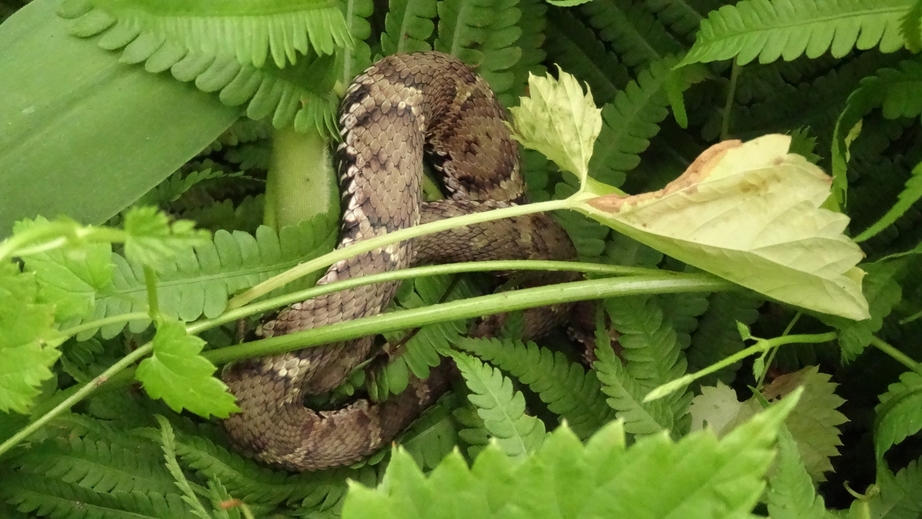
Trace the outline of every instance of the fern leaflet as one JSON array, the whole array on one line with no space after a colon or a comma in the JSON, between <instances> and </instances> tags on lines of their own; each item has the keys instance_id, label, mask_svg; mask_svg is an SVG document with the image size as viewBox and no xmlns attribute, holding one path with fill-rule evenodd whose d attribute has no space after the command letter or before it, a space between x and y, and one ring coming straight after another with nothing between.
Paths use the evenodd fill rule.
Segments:
<instances>
[{"instance_id":1,"label":"fern leaflet","mask_svg":"<svg viewBox=\"0 0 922 519\"><path fill-rule=\"evenodd\" d=\"M534 417L525 414L525 402L522 393L514 390L511 381L498 370L482 363L475 358L459 352L455 352L451 355L472 392L467 398L477 407L477 414L483 419L487 430L496 439L499 446L508 456L515 458L523 458L540 446L545 439L545 428L543 422Z\"/></svg>"},{"instance_id":2,"label":"fern leaflet","mask_svg":"<svg viewBox=\"0 0 922 519\"><path fill-rule=\"evenodd\" d=\"M630 2L615 0L595 0L581 6L581 10L588 18L590 23L598 32L600 38L609 43L625 65L634 68L642 67L673 54L683 52L684 48L648 10L638 1Z\"/></svg>"},{"instance_id":3,"label":"fern leaflet","mask_svg":"<svg viewBox=\"0 0 922 519\"><path fill-rule=\"evenodd\" d=\"M900 377L900 382L892 384L888 387L888 392L880 396L880 404L875 408L876 418L874 439L875 449L878 459L883 459L883 455L893 446L922 429L922 376L914 372L905 372Z\"/></svg>"},{"instance_id":4,"label":"fern leaflet","mask_svg":"<svg viewBox=\"0 0 922 519\"><path fill-rule=\"evenodd\" d=\"M390 0L389 9L385 19L385 30L381 35L381 51L386 55L402 52L415 52L432 50L428 41L435 28L434 20L437 14L436 0Z\"/></svg>"},{"instance_id":5,"label":"fern leaflet","mask_svg":"<svg viewBox=\"0 0 922 519\"><path fill-rule=\"evenodd\" d=\"M463 339L455 343L456 347L472 353L509 373L530 388L548 405L548 409L563 418L576 435L583 439L587 438L610 419L610 408L605 404L598 379L585 371L577 364L571 362L561 353L542 348L531 342L526 344L519 341L492 339Z\"/></svg>"},{"instance_id":6,"label":"fern leaflet","mask_svg":"<svg viewBox=\"0 0 922 519\"><path fill-rule=\"evenodd\" d=\"M811 59L817 57L829 50L834 57L843 57L855 48L862 50L878 47L885 53L894 52L904 46L899 29L900 21L909 9L906 0L850 0L833 2L822 0L745 0L732 6L725 6L709 14L708 19L702 22L694 45L681 64L722 60L736 57L737 63L743 65L758 58L760 63L771 63L780 58L790 61L804 54Z\"/></svg>"}]
</instances>

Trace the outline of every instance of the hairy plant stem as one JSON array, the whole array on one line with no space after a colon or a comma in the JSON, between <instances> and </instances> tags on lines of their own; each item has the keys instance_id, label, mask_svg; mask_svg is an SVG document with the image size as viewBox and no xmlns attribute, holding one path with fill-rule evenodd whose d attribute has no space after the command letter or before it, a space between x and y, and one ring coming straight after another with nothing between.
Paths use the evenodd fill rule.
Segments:
<instances>
[{"instance_id":1,"label":"hairy plant stem","mask_svg":"<svg viewBox=\"0 0 922 519\"><path fill-rule=\"evenodd\" d=\"M671 381L655 388L646 395L643 402L649 402L666 396L686 386L692 382L742 360L749 356L763 353L786 344L808 344L828 342L834 340L838 337L834 331L820 334L806 334L782 336L770 339L757 339L755 344L703 369Z\"/></svg>"},{"instance_id":2,"label":"hairy plant stem","mask_svg":"<svg viewBox=\"0 0 922 519\"><path fill-rule=\"evenodd\" d=\"M907 355L888 343L875 336L871 336L871 345L872 345L909 369L921 375L922 375L922 364L917 362Z\"/></svg>"},{"instance_id":3,"label":"hairy plant stem","mask_svg":"<svg viewBox=\"0 0 922 519\"><path fill-rule=\"evenodd\" d=\"M329 142L327 138L317 132L309 133L299 133L292 129L283 129L274 131L270 164L267 179L264 215L264 223L277 230L289 225L296 225L319 214L337 214L339 210L339 200L335 174L328 148Z\"/></svg>"}]
</instances>

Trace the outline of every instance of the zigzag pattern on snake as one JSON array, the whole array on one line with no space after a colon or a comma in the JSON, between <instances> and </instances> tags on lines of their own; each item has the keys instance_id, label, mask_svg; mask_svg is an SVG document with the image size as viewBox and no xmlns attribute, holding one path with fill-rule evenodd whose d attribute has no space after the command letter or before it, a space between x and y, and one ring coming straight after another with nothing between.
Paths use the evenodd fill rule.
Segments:
<instances>
[{"instance_id":1,"label":"zigzag pattern on snake","mask_svg":"<svg viewBox=\"0 0 922 519\"><path fill-rule=\"evenodd\" d=\"M424 222L523 202L525 187L519 170L517 149L505 124L505 113L485 81L454 57L434 52L385 57L356 78L344 95L340 116L342 142L337 149L343 212L340 247ZM378 405L361 400L336 411L315 411L304 406L304 396L326 393L343 383L351 371L373 354L372 336L234 364L224 369L223 377L242 410L224 422L233 443L245 453L267 463L292 470L314 470L355 462L385 446L448 388L450 369L446 360L425 380L413 380L405 391ZM403 268L419 263L500 259L571 259L575 253L565 232L547 215L533 215L462 228L383 248L333 264L317 284ZM292 305L261 326L261 336L275 336L380 313L390 304L398 284L382 283L342 291ZM424 155L442 175L446 200L424 204L421 197Z\"/></svg>"}]
</instances>

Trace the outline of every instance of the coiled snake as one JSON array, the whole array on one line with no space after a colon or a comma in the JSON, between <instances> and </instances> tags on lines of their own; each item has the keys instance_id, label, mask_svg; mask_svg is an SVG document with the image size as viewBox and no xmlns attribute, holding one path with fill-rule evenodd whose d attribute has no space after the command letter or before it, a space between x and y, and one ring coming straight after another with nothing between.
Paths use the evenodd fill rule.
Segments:
<instances>
[{"instance_id":1,"label":"coiled snake","mask_svg":"<svg viewBox=\"0 0 922 519\"><path fill-rule=\"evenodd\" d=\"M524 202L524 184L519 170L517 149L505 125L505 113L485 81L458 60L439 52L385 57L356 78L345 94L340 114L342 142L337 149L343 212L340 247L423 222ZM447 360L425 380L414 380L404 392L378 405L360 400L343 409L316 412L304 406L304 396L328 392L341 384L352 370L372 355L373 337L366 338L236 363L224 369L223 377L242 410L225 421L225 427L237 448L264 462L292 470L313 470L356 462L389 442L448 387ZM566 233L547 215L532 215L448 231L409 242L395 244L333 264L317 284L408 267L413 263L505 259L571 259L574 253ZM341 291L290 306L261 326L261 336L275 336L379 313L389 306L398 284L382 283ZM424 204L421 199L424 154L442 175L446 200Z\"/></svg>"}]
</instances>

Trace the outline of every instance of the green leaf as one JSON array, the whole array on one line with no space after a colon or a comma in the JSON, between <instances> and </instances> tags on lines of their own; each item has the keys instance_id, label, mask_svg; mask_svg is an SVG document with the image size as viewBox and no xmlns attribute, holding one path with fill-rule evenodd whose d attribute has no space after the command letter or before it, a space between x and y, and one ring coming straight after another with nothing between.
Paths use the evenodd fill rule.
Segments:
<instances>
[{"instance_id":1,"label":"green leaf","mask_svg":"<svg viewBox=\"0 0 922 519\"><path fill-rule=\"evenodd\" d=\"M67 35L67 23L55 15L59 0L38 0L28 4L0 26L0 92L0 116L4 129L0 134L0 171L4 171L2 183L3 202L0 206L0 237L8 234L13 222L41 214L54 218L63 213L83 223L99 224L111 217L176 170L215 139L241 115L238 109L223 106L216 98L169 78L126 66L92 44Z\"/></svg>"},{"instance_id":2,"label":"green leaf","mask_svg":"<svg viewBox=\"0 0 922 519\"><path fill-rule=\"evenodd\" d=\"M211 519L211 516L204 507L192 488L177 460L175 435L171 426L164 416L156 416L161 428L160 442L163 452L165 465L167 469L174 478L174 484L182 491L182 500L188 504L191 508L191 513L201 519Z\"/></svg>"},{"instance_id":3,"label":"green leaf","mask_svg":"<svg viewBox=\"0 0 922 519\"><path fill-rule=\"evenodd\" d=\"M910 371L900 375L900 382L889 385L887 392L880 396L880 403L875 409L876 415L874 427L874 438L875 450L878 460L882 460L885 453L893 446L922 429L922 375Z\"/></svg>"},{"instance_id":4,"label":"green leaf","mask_svg":"<svg viewBox=\"0 0 922 519\"><path fill-rule=\"evenodd\" d=\"M821 208L829 194L830 179L818 168L799 156L787 153L790 136L769 135L744 143L728 141L706 150L684 174L661 190L630 197L611 195L579 201L578 210L633 238L675 258L783 302L856 320L869 318L868 304L861 292L860 282L865 272L855 266L863 256L861 249L843 234L849 220L845 215Z\"/></svg>"},{"instance_id":5,"label":"green leaf","mask_svg":"<svg viewBox=\"0 0 922 519\"><path fill-rule=\"evenodd\" d=\"M0 356L3 360L0 364L0 412L28 413L32 401L39 393L42 382L51 378L53 374L50 369L61 355L57 348L64 340L54 328L54 309L53 305L37 303L38 287L33 274L19 273L16 264L0 261Z\"/></svg>"},{"instance_id":6,"label":"green leaf","mask_svg":"<svg viewBox=\"0 0 922 519\"><path fill-rule=\"evenodd\" d=\"M147 393L153 398L162 398L173 410L178 412L185 409L205 417L212 415L225 419L232 412L238 411L234 397L227 390L226 385L218 379L212 376L216 368L211 362L199 355L206 343L202 339L186 334L184 326L180 322L169 321L161 323L153 340L153 353L151 357L143 360L137 368L136 377L143 385Z\"/></svg>"},{"instance_id":7,"label":"green leaf","mask_svg":"<svg viewBox=\"0 0 922 519\"><path fill-rule=\"evenodd\" d=\"M711 432L694 433L675 443L662 434L643 439L626 449L623 429L617 421L597 432L584 446L564 425L552 433L538 450L519 463L504 456L496 445L485 448L469 469L459 453L450 454L427 478L404 451L396 449L381 485L376 490L353 482L343 509L343 518L373 517L402 519L467 517L490 518L529 518L610 517L715 519L748 518L764 489L764 475L771 463L773 442L784 417L796 403L797 396L755 416L719 442Z\"/></svg>"},{"instance_id":8,"label":"green leaf","mask_svg":"<svg viewBox=\"0 0 922 519\"><path fill-rule=\"evenodd\" d=\"M125 242L125 254L128 259L136 264L155 267L161 269L179 253L192 246L206 244L211 235L208 231L193 229L194 223L187 220L180 220L170 223L166 215L153 207L133 207L124 215L124 227L128 236Z\"/></svg>"},{"instance_id":9,"label":"green leaf","mask_svg":"<svg viewBox=\"0 0 922 519\"><path fill-rule=\"evenodd\" d=\"M813 483L801 459L794 439L788 430L784 429L779 433L778 446L779 452L775 472L769 480L769 490L767 493L768 509L771 519L823 519L827 516L823 498L817 495Z\"/></svg>"},{"instance_id":10,"label":"green leaf","mask_svg":"<svg viewBox=\"0 0 922 519\"><path fill-rule=\"evenodd\" d=\"M543 77L529 76L529 97L522 97L520 106L510 108L514 121L514 138L527 147L539 151L556 163L561 169L573 173L583 185L588 175L588 167L594 144L602 126L601 111L595 107L591 92L584 93L578 81L571 75L559 70L559 81L550 76Z\"/></svg>"},{"instance_id":11,"label":"green leaf","mask_svg":"<svg viewBox=\"0 0 922 519\"><path fill-rule=\"evenodd\" d=\"M486 427L502 451L512 458L522 458L540 446L546 436L544 423L536 418L525 414L525 401L521 392L513 390L511 381L497 369L484 364L475 358L459 352L453 352L452 357L471 391L467 398L477 407L477 413L484 421Z\"/></svg>"},{"instance_id":12,"label":"green leaf","mask_svg":"<svg viewBox=\"0 0 922 519\"><path fill-rule=\"evenodd\" d=\"M385 19L385 30L381 35L381 51L386 55L402 52L431 51L431 46L428 41L435 28L434 20L437 14L437 2L433 0L391 0Z\"/></svg>"},{"instance_id":13,"label":"green leaf","mask_svg":"<svg viewBox=\"0 0 922 519\"><path fill-rule=\"evenodd\" d=\"M757 58L761 64L774 62L780 58L790 61L804 54L811 59L830 51L833 57L843 57L854 49L864 50L879 46L881 52L893 52L903 47L903 41L899 33L900 19L908 9L906 0L851 0L832 2L817 0L745 0L731 6L725 6L709 14L707 20L702 21L695 43L680 65L728 59L735 56L738 64L744 65Z\"/></svg>"},{"instance_id":14,"label":"green leaf","mask_svg":"<svg viewBox=\"0 0 922 519\"><path fill-rule=\"evenodd\" d=\"M858 244L878 234L886 228L894 224L898 218L904 215L922 196L922 163L918 163L912 170L912 176L906 181L904 189L899 193L897 202L891 206L881 218L854 238Z\"/></svg>"}]
</instances>

